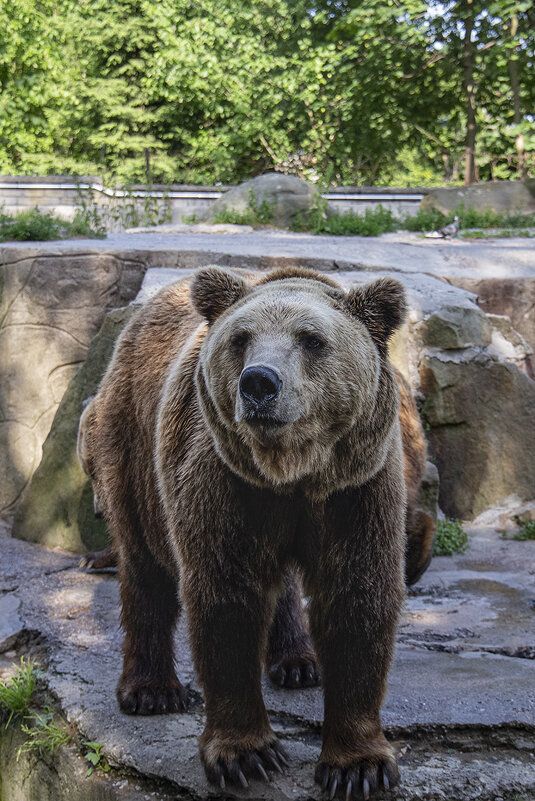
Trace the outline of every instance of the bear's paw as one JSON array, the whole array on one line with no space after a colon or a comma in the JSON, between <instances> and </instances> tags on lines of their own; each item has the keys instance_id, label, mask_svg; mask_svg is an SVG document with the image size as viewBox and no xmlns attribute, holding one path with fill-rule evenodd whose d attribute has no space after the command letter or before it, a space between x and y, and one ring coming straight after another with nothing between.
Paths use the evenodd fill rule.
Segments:
<instances>
[{"instance_id":1,"label":"bear's paw","mask_svg":"<svg viewBox=\"0 0 535 801\"><path fill-rule=\"evenodd\" d=\"M122 682L117 689L117 696L121 710L127 714L150 715L184 712L188 706L188 700L186 690L179 681L176 679L168 684L148 685L138 685L132 682Z\"/></svg>"},{"instance_id":2,"label":"bear's paw","mask_svg":"<svg viewBox=\"0 0 535 801\"><path fill-rule=\"evenodd\" d=\"M395 759L368 759L357 760L348 766L343 768L337 765L320 762L316 768L315 779L325 793L327 793L330 800L334 799L337 794L348 801L354 798L362 798L366 801L373 793L395 787L400 782L400 775Z\"/></svg>"},{"instance_id":3,"label":"bear's paw","mask_svg":"<svg viewBox=\"0 0 535 801\"><path fill-rule=\"evenodd\" d=\"M224 740L216 737L200 747L200 755L208 781L224 790L227 782L247 788L251 779L258 779L268 782L269 778L267 771L283 772L283 768L289 766L289 761L285 751L280 743L274 735L270 734L262 745L248 747L243 743L237 746L230 744Z\"/></svg>"},{"instance_id":4,"label":"bear's paw","mask_svg":"<svg viewBox=\"0 0 535 801\"><path fill-rule=\"evenodd\" d=\"M321 683L318 665L314 653L304 653L302 654L289 655L270 665L268 671L269 678L274 685L280 688L289 689L297 689L317 686Z\"/></svg>"}]
</instances>

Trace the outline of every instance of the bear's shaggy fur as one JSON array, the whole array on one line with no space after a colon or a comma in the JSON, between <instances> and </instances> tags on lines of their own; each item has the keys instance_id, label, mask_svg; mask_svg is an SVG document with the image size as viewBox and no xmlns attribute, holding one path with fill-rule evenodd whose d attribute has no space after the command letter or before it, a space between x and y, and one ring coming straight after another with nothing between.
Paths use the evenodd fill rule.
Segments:
<instances>
[{"instance_id":1,"label":"bear's shaggy fur","mask_svg":"<svg viewBox=\"0 0 535 801\"><path fill-rule=\"evenodd\" d=\"M284 686L307 686L318 682L316 659L303 616L296 570L302 577L310 599L310 630L319 662L325 697L323 748L315 778L334 795L338 787L351 796L395 785L399 778L394 753L381 731L380 712L404 587L406 472L417 489L425 454L421 429L407 393L405 465L402 448L397 381L386 355L388 338L404 319L405 303L401 284L385 278L346 293L333 281L310 271L286 268L255 279L213 267L162 290L135 315L121 336L97 395L86 409L79 448L110 529L119 570L125 638L123 670L117 690L120 707L128 713L151 714L184 709L186 698L173 664L173 631L179 612L177 583L187 610L193 659L206 702L206 727L201 739L201 756L209 780L223 787L226 781L243 783L285 763L285 755L270 726L261 693L261 665L264 660L274 681Z\"/></svg>"}]
</instances>

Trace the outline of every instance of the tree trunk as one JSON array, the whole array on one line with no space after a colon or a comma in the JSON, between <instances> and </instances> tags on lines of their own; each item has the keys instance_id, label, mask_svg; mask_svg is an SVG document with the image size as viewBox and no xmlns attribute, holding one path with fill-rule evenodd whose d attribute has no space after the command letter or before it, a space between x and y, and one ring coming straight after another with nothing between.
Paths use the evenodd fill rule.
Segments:
<instances>
[{"instance_id":1,"label":"tree trunk","mask_svg":"<svg viewBox=\"0 0 535 801\"><path fill-rule=\"evenodd\" d=\"M475 97L473 79L474 61L473 44L471 40L474 24L474 17L472 4L474 0L467 0L467 4L469 8L470 12L464 22L465 31L464 35L463 46L464 79L467 109L467 126L466 137L464 181L465 185L469 185L475 181L475 155L476 133Z\"/></svg>"},{"instance_id":2,"label":"tree trunk","mask_svg":"<svg viewBox=\"0 0 535 801\"><path fill-rule=\"evenodd\" d=\"M151 178L150 159L150 152L149 148L145 148L144 151L145 161L146 183L149 186L152 182Z\"/></svg>"},{"instance_id":3,"label":"tree trunk","mask_svg":"<svg viewBox=\"0 0 535 801\"><path fill-rule=\"evenodd\" d=\"M520 84L518 70L518 60L509 57L508 64L513 100L514 124L519 125L522 120L520 97ZM521 133L518 133L516 139L516 146L518 157L518 171L522 179L526 177L525 158L524 139ZM511 20L510 32L512 40L516 36L518 25L518 16L513 16Z\"/></svg>"}]
</instances>

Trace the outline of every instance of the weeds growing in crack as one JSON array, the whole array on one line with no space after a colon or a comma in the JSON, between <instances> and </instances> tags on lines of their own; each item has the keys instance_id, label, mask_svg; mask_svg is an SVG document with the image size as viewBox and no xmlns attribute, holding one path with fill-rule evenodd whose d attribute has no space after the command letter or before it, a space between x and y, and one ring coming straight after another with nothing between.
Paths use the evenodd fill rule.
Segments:
<instances>
[{"instance_id":1,"label":"weeds growing in crack","mask_svg":"<svg viewBox=\"0 0 535 801\"><path fill-rule=\"evenodd\" d=\"M36 753L41 757L46 755L53 756L58 746L67 745L72 741L72 735L63 719L56 717L54 712L49 707L41 711L33 711L25 717L25 721L21 725L21 729L27 738L23 745L17 751L17 761L23 753Z\"/></svg>"}]
</instances>

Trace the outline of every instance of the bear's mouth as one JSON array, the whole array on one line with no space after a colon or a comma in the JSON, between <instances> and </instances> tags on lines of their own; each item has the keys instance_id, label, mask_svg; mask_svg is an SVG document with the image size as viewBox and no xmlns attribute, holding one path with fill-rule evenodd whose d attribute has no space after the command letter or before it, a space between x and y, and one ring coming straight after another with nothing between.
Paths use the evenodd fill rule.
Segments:
<instances>
[{"instance_id":1,"label":"bear's mouth","mask_svg":"<svg viewBox=\"0 0 535 801\"><path fill-rule=\"evenodd\" d=\"M257 410L255 411L250 411L245 414L243 420L249 425L255 428L260 428L268 430L278 429L287 424L287 422L262 411Z\"/></svg>"}]
</instances>

